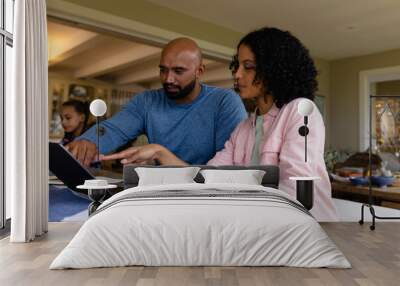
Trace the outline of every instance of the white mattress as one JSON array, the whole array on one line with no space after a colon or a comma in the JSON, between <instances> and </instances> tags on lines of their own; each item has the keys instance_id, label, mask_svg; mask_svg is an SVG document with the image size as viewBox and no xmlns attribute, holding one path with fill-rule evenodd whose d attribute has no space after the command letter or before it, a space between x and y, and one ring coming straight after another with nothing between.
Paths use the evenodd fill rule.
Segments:
<instances>
[{"instance_id":1,"label":"white mattress","mask_svg":"<svg viewBox=\"0 0 400 286\"><path fill-rule=\"evenodd\" d=\"M202 191L214 188L221 191L262 190L288 198L286 194L278 190L259 186L223 184L181 184L172 185L132 188L119 193L102 204L98 210L103 210L89 218L69 244L51 264L50 269L104 267L136 265L155 266L272 266L315 267L349 268L350 264L341 252L330 239L313 217L293 206L277 201L259 198L215 197L197 197L147 198L117 201L122 198L138 192L174 190Z\"/></svg>"}]
</instances>

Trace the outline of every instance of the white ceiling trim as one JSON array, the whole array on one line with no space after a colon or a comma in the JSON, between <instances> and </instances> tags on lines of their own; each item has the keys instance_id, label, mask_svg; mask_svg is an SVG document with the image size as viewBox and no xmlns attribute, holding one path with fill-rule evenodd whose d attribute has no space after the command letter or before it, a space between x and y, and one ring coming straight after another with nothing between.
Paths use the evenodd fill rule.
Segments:
<instances>
[{"instance_id":1,"label":"white ceiling trim","mask_svg":"<svg viewBox=\"0 0 400 286\"><path fill-rule=\"evenodd\" d=\"M60 0L47 0L47 14L50 16L65 20L98 28L112 32L132 37L142 41L160 46L164 45L174 38L185 36L181 34L149 25L139 22L116 16L96 10L84 7L71 3ZM210 42L194 38L191 38L198 43L204 55L215 59L230 60L235 51L233 48L227 47Z\"/></svg>"}]
</instances>

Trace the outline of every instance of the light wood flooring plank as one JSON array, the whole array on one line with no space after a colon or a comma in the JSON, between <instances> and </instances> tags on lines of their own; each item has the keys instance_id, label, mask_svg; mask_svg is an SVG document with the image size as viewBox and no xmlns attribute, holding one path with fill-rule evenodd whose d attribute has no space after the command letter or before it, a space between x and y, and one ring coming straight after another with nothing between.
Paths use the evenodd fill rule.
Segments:
<instances>
[{"instance_id":1,"label":"light wood flooring plank","mask_svg":"<svg viewBox=\"0 0 400 286\"><path fill-rule=\"evenodd\" d=\"M0 286L37 285L50 285L65 286L82 285L86 286L95 285L177 286L183 285L206 286L226 285L233 286L296 285L313 286L328 285L365 286L398 285L398 273L400 273L400 222L378 222L376 231L370 231L367 225L360 226L356 223L325 223L321 224L330 237L343 252L352 264L353 269L317 269L278 267L145 267L141 266L76 270L64 270L50 271L48 267L52 261L71 239L80 227L81 223L50 223L49 233L31 243L25 244L9 243L7 239L0 240Z\"/></svg>"}]
</instances>

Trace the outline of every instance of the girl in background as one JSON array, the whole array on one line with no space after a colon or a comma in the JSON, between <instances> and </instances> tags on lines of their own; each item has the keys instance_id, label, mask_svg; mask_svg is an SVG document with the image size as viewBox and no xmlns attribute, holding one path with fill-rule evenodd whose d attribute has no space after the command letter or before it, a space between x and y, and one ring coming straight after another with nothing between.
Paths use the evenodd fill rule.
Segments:
<instances>
[{"instance_id":1,"label":"girl in background","mask_svg":"<svg viewBox=\"0 0 400 286\"><path fill-rule=\"evenodd\" d=\"M61 144L65 145L69 143L79 136L84 132L85 132L88 127L89 111L89 105L87 102L83 102L78 100L70 100L63 103L61 110L60 115L62 126L64 130L64 136L61 142Z\"/></svg>"}]
</instances>

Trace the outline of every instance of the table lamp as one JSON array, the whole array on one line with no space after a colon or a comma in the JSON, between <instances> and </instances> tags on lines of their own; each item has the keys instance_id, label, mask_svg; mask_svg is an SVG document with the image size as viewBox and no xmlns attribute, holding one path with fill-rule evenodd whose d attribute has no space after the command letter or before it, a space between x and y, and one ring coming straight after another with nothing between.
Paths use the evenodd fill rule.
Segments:
<instances>
[{"instance_id":1,"label":"table lamp","mask_svg":"<svg viewBox=\"0 0 400 286\"><path fill-rule=\"evenodd\" d=\"M97 158L97 162L99 162L100 148L99 138L100 134L99 123L99 117L103 116L106 112L107 110L107 106L105 102L103 100L99 99L95 99L90 103L90 107L89 108L92 115L95 116L96 120L96 127L97 151L98 149Z\"/></svg>"},{"instance_id":2,"label":"table lamp","mask_svg":"<svg viewBox=\"0 0 400 286\"><path fill-rule=\"evenodd\" d=\"M88 191L88 195L92 202L89 206L88 208L89 216L97 210L97 209L101 204L104 199L105 199L107 192L108 189L112 189L117 187L117 185L109 184L106 180L102 179L93 179L89 180L85 180L83 185L80 185L76 187L79 189L87 189Z\"/></svg>"},{"instance_id":3,"label":"table lamp","mask_svg":"<svg viewBox=\"0 0 400 286\"><path fill-rule=\"evenodd\" d=\"M298 201L302 203L305 208L309 210L313 207L313 181L320 178L318 177L313 177L291 177L288 179L296 181L296 197ZM311 115L314 109L314 105L311 100L306 99L302 99L298 105L298 113L304 117L304 125L300 127L298 131L301 136L305 137L305 147L304 160L307 164L307 136L310 131L308 127L308 116Z\"/></svg>"}]
</instances>

